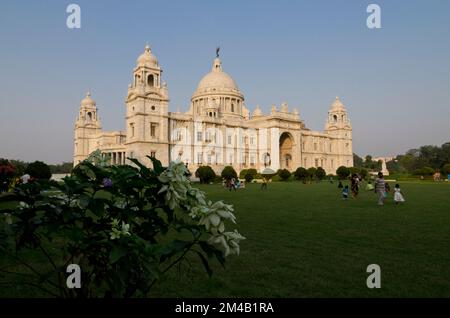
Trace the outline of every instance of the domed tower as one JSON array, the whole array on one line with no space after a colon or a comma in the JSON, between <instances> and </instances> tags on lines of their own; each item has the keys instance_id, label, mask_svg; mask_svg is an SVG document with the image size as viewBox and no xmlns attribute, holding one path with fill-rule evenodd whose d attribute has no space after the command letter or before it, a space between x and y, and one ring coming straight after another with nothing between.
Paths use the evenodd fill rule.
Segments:
<instances>
[{"instance_id":1,"label":"domed tower","mask_svg":"<svg viewBox=\"0 0 450 318\"><path fill-rule=\"evenodd\" d=\"M211 71L202 78L198 85L198 86L191 99L191 109L194 117L200 116L204 116L216 118L223 117L243 118L249 111L245 108L244 101L244 97L233 79L227 73L223 71L222 64L217 51L217 57L214 59Z\"/></svg>"},{"instance_id":2,"label":"domed tower","mask_svg":"<svg viewBox=\"0 0 450 318\"><path fill-rule=\"evenodd\" d=\"M138 58L136 62L136 66L133 71L133 81L129 86L126 101L127 114L126 117L126 143L128 151L126 156L137 158L143 162L148 162L147 156L156 156L164 165L168 164L168 108L169 99L167 87L165 83L161 83L161 78L162 70L155 55L151 51L150 47L146 44L144 52Z\"/></svg>"},{"instance_id":3,"label":"domed tower","mask_svg":"<svg viewBox=\"0 0 450 318\"><path fill-rule=\"evenodd\" d=\"M329 136L333 137L329 150L332 155L337 155L339 165L349 166L353 166L352 137L352 127L345 107L337 96L332 104L328 113L328 118L325 127L325 131Z\"/></svg>"},{"instance_id":4,"label":"domed tower","mask_svg":"<svg viewBox=\"0 0 450 318\"><path fill-rule=\"evenodd\" d=\"M79 114L75 123L74 134L74 165L87 158L90 153L95 150L95 139L97 134L101 132L102 127L99 119L97 110L96 103L91 97L90 93L88 92L85 98L81 101Z\"/></svg>"}]
</instances>

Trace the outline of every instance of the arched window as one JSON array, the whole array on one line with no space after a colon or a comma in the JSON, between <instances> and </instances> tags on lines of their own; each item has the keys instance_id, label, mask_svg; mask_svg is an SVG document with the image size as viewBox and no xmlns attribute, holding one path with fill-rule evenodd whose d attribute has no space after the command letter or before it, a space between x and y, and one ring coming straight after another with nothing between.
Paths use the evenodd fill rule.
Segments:
<instances>
[{"instance_id":1,"label":"arched window","mask_svg":"<svg viewBox=\"0 0 450 318\"><path fill-rule=\"evenodd\" d=\"M92 120L92 114L93 113L89 112L86 114L88 115L88 119L91 120Z\"/></svg>"},{"instance_id":2,"label":"arched window","mask_svg":"<svg viewBox=\"0 0 450 318\"><path fill-rule=\"evenodd\" d=\"M333 118L333 119L336 124L337 120L337 115L334 115Z\"/></svg>"},{"instance_id":3,"label":"arched window","mask_svg":"<svg viewBox=\"0 0 450 318\"><path fill-rule=\"evenodd\" d=\"M231 107L231 112L234 112L234 105L232 102Z\"/></svg>"},{"instance_id":4,"label":"arched window","mask_svg":"<svg viewBox=\"0 0 450 318\"><path fill-rule=\"evenodd\" d=\"M154 85L154 77L151 73L147 78L147 85L153 87Z\"/></svg>"}]
</instances>

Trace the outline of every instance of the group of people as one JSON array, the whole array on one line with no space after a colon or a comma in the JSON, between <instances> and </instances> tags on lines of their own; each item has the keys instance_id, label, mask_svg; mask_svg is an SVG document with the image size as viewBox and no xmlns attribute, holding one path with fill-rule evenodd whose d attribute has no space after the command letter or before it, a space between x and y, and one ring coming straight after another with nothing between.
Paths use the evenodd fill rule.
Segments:
<instances>
[{"instance_id":1,"label":"group of people","mask_svg":"<svg viewBox=\"0 0 450 318\"><path fill-rule=\"evenodd\" d=\"M378 194L378 205L384 205L385 200L387 196L390 191L390 186L385 180L382 172L379 172L374 185L369 181L366 186L366 190L370 191L374 190L375 193ZM349 191L351 190L352 197L355 199L357 198L359 191L359 186L361 179L358 175L354 174L350 177L350 189L349 188L348 184L344 186L340 180L338 188L342 188L342 194L343 200L348 200L349 195ZM394 189L394 199L395 205L405 201L404 196L400 188L400 186L397 182Z\"/></svg>"},{"instance_id":2,"label":"group of people","mask_svg":"<svg viewBox=\"0 0 450 318\"><path fill-rule=\"evenodd\" d=\"M234 190L235 191L240 188L245 188L245 181L241 181L237 178L233 178L224 181L225 183L226 188L230 191Z\"/></svg>"}]
</instances>

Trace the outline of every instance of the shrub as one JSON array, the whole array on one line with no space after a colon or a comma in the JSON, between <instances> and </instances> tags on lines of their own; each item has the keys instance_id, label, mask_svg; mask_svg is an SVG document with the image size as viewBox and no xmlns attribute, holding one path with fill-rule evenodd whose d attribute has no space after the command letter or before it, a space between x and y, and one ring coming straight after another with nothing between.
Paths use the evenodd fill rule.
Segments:
<instances>
[{"instance_id":1,"label":"shrub","mask_svg":"<svg viewBox=\"0 0 450 318\"><path fill-rule=\"evenodd\" d=\"M282 169L280 170L279 170L278 174L281 180L282 181L286 181L290 178L291 174L292 173L288 170L286 169Z\"/></svg>"},{"instance_id":2,"label":"shrub","mask_svg":"<svg viewBox=\"0 0 450 318\"><path fill-rule=\"evenodd\" d=\"M294 173L294 177L296 180L305 181L308 177L308 173L306 169L302 167L298 167Z\"/></svg>"},{"instance_id":3,"label":"shrub","mask_svg":"<svg viewBox=\"0 0 450 318\"><path fill-rule=\"evenodd\" d=\"M263 178L261 174L259 173L257 173L254 177L254 179L262 179Z\"/></svg>"},{"instance_id":4,"label":"shrub","mask_svg":"<svg viewBox=\"0 0 450 318\"><path fill-rule=\"evenodd\" d=\"M363 168L360 169L360 174L362 179L367 179L369 174L367 169Z\"/></svg>"},{"instance_id":5,"label":"shrub","mask_svg":"<svg viewBox=\"0 0 450 318\"><path fill-rule=\"evenodd\" d=\"M237 174L233 167L231 166L227 166L222 170L221 175L222 177L227 180L230 180L234 178L236 179L237 178Z\"/></svg>"},{"instance_id":6,"label":"shrub","mask_svg":"<svg viewBox=\"0 0 450 318\"><path fill-rule=\"evenodd\" d=\"M246 176L245 174L245 180L248 184L249 183L253 180L253 176L250 172L247 172Z\"/></svg>"},{"instance_id":7,"label":"shrub","mask_svg":"<svg viewBox=\"0 0 450 318\"><path fill-rule=\"evenodd\" d=\"M350 174L350 169L344 166L340 166L336 171L336 173L340 180L343 180L347 178Z\"/></svg>"},{"instance_id":8,"label":"shrub","mask_svg":"<svg viewBox=\"0 0 450 318\"><path fill-rule=\"evenodd\" d=\"M152 287L169 270L184 262L189 254L198 256L207 273L212 274L208 258L213 257L223 265L227 255L239 253L239 241L244 239L237 231L225 232L225 222L235 222L233 207L220 201L213 203L207 200L204 193L192 187L186 175L188 171L183 164L173 162L165 169L158 160L149 157L153 163L153 169L148 168L135 159L129 158L135 165L107 166L97 166L86 160L77 165L70 176L63 178L61 182L41 179L17 186L14 192L0 196L0 202L17 203L16 207L0 204L0 212L9 213L6 222L0 226L0 254L3 258L1 271L17 269L24 278L20 280L12 279L10 284L36 287L51 296L84 298L89 297L119 297L148 296ZM82 269L82 288L66 289L66 268L67 264L79 264ZM39 253L48 260L51 270L34 270L36 265L30 257ZM30 269L29 273L23 273L21 268ZM52 245L52 252L47 251Z\"/></svg>"},{"instance_id":9,"label":"shrub","mask_svg":"<svg viewBox=\"0 0 450 318\"><path fill-rule=\"evenodd\" d=\"M46 164L43 162L39 161L35 161L35 162L30 163L25 170L25 173L30 175L31 178L38 179L48 180L50 179L52 174L51 175L50 167Z\"/></svg>"},{"instance_id":10,"label":"shrub","mask_svg":"<svg viewBox=\"0 0 450 318\"><path fill-rule=\"evenodd\" d=\"M356 167L350 167L348 168L349 170L349 175L358 174L360 174L360 169Z\"/></svg>"},{"instance_id":11,"label":"shrub","mask_svg":"<svg viewBox=\"0 0 450 318\"><path fill-rule=\"evenodd\" d=\"M0 159L0 192L4 192L8 191L9 186L14 177L16 170L13 164L7 160L5 159Z\"/></svg>"},{"instance_id":12,"label":"shrub","mask_svg":"<svg viewBox=\"0 0 450 318\"><path fill-rule=\"evenodd\" d=\"M196 170L195 175L198 179L199 178L201 183L209 184L212 180L213 181L216 176L216 175L213 169L209 166L201 166Z\"/></svg>"},{"instance_id":13,"label":"shrub","mask_svg":"<svg viewBox=\"0 0 450 318\"><path fill-rule=\"evenodd\" d=\"M413 174L416 175L430 176L434 174L434 169L430 167L424 167L414 170Z\"/></svg>"},{"instance_id":14,"label":"shrub","mask_svg":"<svg viewBox=\"0 0 450 318\"><path fill-rule=\"evenodd\" d=\"M315 176L320 180L321 180L326 176L326 172L325 171L322 167L318 167L315 173Z\"/></svg>"},{"instance_id":15,"label":"shrub","mask_svg":"<svg viewBox=\"0 0 450 318\"><path fill-rule=\"evenodd\" d=\"M241 179L245 178L246 173L247 175L248 169L242 169L239 174L239 178Z\"/></svg>"},{"instance_id":16,"label":"shrub","mask_svg":"<svg viewBox=\"0 0 450 318\"><path fill-rule=\"evenodd\" d=\"M311 180L315 177L317 169L315 167L311 167L307 169L308 179Z\"/></svg>"},{"instance_id":17,"label":"shrub","mask_svg":"<svg viewBox=\"0 0 450 318\"><path fill-rule=\"evenodd\" d=\"M445 164L442 168L442 173L446 175L450 174L450 164Z\"/></svg>"}]
</instances>

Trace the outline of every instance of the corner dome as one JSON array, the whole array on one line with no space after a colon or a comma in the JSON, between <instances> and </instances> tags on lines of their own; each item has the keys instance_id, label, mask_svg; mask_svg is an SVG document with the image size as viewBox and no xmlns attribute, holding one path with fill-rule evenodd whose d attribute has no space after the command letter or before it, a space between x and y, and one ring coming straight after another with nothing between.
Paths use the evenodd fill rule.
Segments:
<instances>
[{"instance_id":1,"label":"corner dome","mask_svg":"<svg viewBox=\"0 0 450 318\"><path fill-rule=\"evenodd\" d=\"M331 108L333 110L345 110L344 104L340 101L339 97L336 96L335 101L332 103Z\"/></svg>"},{"instance_id":2,"label":"corner dome","mask_svg":"<svg viewBox=\"0 0 450 318\"><path fill-rule=\"evenodd\" d=\"M146 44L144 53L143 53L138 57L137 62L136 61L137 66L155 67L159 67L157 59L155 55L151 53L151 50L148 44L147 46Z\"/></svg>"},{"instance_id":3,"label":"corner dome","mask_svg":"<svg viewBox=\"0 0 450 318\"><path fill-rule=\"evenodd\" d=\"M89 91L88 93L87 91L86 96L81 102L81 105L84 106L95 106L96 104L96 103L91 97L91 95Z\"/></svg>"}]
</instances>

